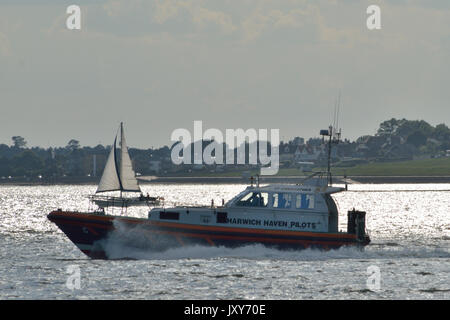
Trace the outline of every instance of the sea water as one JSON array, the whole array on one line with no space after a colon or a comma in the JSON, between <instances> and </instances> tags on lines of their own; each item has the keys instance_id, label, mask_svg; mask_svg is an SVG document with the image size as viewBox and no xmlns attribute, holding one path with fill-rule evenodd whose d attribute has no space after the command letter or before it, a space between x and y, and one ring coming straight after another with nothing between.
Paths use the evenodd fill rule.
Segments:
<instances>
[{"instance_id":1,"label":"sea water","mask_svg":"<svg viewBox=\"0 0 450 320\"><path fill-rule=\"evenodd\" d=\"M159 252L111 246L108 253L119 260L90 260L53 224L46 217L49 212L58 208L81 211L89 209L88 195L95 192L95 185L30 186L0 186L0 299L247 299L450 299L450 184L351 184L348 191L334 195L340 211L339 229L346 230L347 211L354 208L367 212L366 220L372 243L363 250L352 248L324 251L310 249L298 251L280 251L257 245L235 248L193 246ZM238 184L170 184L166 185L148 184L142 186L144 194L165 197L165 206L184 205L210 205L212 200L217 204L230 199L247 186ZM148 207L128 208L127 216L147 217ZM136 260L119 259L125 253ZM121 214L119 209L112 214Z\"/></svg>"}]
</instances>

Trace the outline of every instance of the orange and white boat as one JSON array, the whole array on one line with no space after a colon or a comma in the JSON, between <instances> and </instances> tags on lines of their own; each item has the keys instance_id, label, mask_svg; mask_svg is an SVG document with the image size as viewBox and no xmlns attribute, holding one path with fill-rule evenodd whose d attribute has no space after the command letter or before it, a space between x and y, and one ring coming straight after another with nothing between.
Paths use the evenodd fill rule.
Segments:
<instances>
[{"instance_id":1,"label":"orange and white boat","mask_svg":"<svg viewBox=\"0 0 450 320\"><path fill-rule=\"evenodd\" d=\"M338 232L338 210L332 194L345 191L347 188L332 186L330 170L324 173L316 173L298 184L288 185L272 185L260 186L258 182L251 185L222 206L194 207L187 206L168 208L154 208L149 211L147 218L139 218L107 215L103 212L67 212L60 209L49 214L48 219L56 224L81 251L92 258L109 258L106 248L117 241L124 245L149 250L165 250L169 248L199 244L204 245L234 247L252 244L259 244L280 249L299 249L310 248L331 249L346 246L365 246L371 242L365 227L365 212L353 210L348 212L347 232Z\"/></svg>"}]
</instances>

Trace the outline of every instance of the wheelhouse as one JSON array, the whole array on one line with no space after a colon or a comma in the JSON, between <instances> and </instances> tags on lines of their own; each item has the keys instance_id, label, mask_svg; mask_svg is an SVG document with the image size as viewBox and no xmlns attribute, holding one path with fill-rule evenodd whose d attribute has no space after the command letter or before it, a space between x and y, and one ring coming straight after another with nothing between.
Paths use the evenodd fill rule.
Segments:
<instances>
[{"instance_id":1,"label":"wheelhouse","mask_svg":"<svg viewBox=\"0 0 450 320\"><path fill-rule=\"evenodd\" d=\"M321 194L317 194L309 192L298 192L286 190L281 190L247 189L241 193L226 204L226 207L244 207L265 208L276 209L299 210L313 210L320 207L321 202L319 198Z\"/></svg>"},{"instance_id":2,"label":"wheelhouse","mask_svg":"<svg viewBox=\"0 0 450 320\"><path fill-rule=\"evenodd\" d=\"M270 186L256 187L250 186L225 204L225 208L236 210L248 209L252 211L265 212L271 212L280 214L284 212L294 214L305 215L318 214L327 216L328 224L328 232L337 232L338 228L338 211L337 206L334 200L331 196L332 193L343 191L343 188L325 186L295 185L297 186L287 185L268 185Z\"/></svg>"}]
</instances>

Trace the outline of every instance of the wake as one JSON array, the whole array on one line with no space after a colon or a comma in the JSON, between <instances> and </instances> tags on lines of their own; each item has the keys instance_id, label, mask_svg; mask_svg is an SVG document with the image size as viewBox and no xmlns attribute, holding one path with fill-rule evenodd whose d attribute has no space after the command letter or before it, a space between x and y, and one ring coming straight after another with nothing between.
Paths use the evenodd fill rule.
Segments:
<instances>
[{"instance_id":1,"label":"wake","mask_svg":"<svg viewBox=\"0 0 450 320\"><path fill-rule=\"evenodd\" d=\"M249 245L236 248L218 247L195 245L168 249L162 251L149 248L137 248L115 243L107 246L106 253L110 259L162 260L205 259L203 260L224 259L255 260L305 261L315 261L338 260L344 259L353 260L401 259L410 258L424 259L439 258L450 259L450 250L443 248L391 246L392 244L385 245L381 244L369 246L363 249L352 247L343 247L339 249L326 251L317 249L289 250L280 250L269 248L259 244L253 245Z\"/></svg>"},{"instance_id":2,"label":"wake","mask_svg":"<svg viewBox=\"0 0 450 320\"><path fill-rule=\"evenodd\" d=\"M327 250L313 249L291 250L280 250L266 247L260 244L248 245L236 248L195 245L186 244L183 248L173 241L173 237L166 237L162 235L151 235L139 226L130 227L115 219L114 224L115 229L102 244L108 259L164 260L201 259L239 259L262 260L307 261L320 261L340 259L358 259L362 260L415 258L419 259L442 258L450 258L450 249L448 245L442 246L428 246L420 244L387 241L373 242L364 248L352 247L342 247L338 249Z\"/></svg>"}]
</instances>

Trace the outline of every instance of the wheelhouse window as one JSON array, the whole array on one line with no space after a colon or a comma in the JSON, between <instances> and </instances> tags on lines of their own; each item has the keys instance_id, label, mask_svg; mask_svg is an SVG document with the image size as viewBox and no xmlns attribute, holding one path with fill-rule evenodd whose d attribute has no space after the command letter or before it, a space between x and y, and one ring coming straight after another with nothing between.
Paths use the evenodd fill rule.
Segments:
<instances>
[{"instance_id":1,"label":"wheelhouse window","mask_svg":"<svg viewBox=\"0 0 450 320\"><path fill-rule=\"evenodd\" d=\"M287 193L273 193L272 196L272 207L275 208L282 208L280 209L287 208L291 208L292 196L291 194Z\"/></svg>"},{"instance_id":2,"label":"wheelhouse window","mask_svg":"<svg viewBox=\"0 0 450 320\"><path fill-rule=\"evenodd\" d=\"M299 209L314 209L315 198L313 194L298 194L294 197L296 198L295 203L296 208Z\"/></svg>"},{"instance_id":3,"label":"wheelhouse window","mask_svg":"<svg viewBox=\"0 0 450 320\"><path fill-rule=\"evenodd\" d=\"M237 206L254 207L267 207L269 198L268 193L262 192L250 192L242 197L236 204Z\"/></svg>"}]
</instances>

